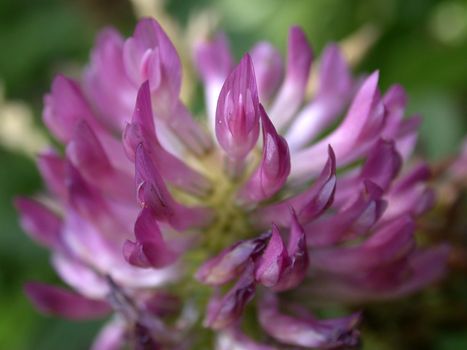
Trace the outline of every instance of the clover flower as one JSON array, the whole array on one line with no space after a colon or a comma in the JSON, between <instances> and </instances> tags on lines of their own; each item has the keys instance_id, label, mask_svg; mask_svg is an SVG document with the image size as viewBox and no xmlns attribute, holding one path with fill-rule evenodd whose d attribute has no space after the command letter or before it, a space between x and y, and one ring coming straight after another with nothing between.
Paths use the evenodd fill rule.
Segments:
<instances>
[{"instance_id":1,"label":"clover flower","mask_svg":"<svg viewBox=\"0 0 467 350\"><path fill-rule=\"evenodd\" d=\"M364 77L353 78L336 44L326 47L320 59L317 88L312 100L305 97L314 55L302 30L294 26L289 32L286 65L278 51L268 42L257 43L236 65L223 34L197 44L193 55L205 89L206 123L195 118L179 98L182 76L180 60L173 45L155 19L142 19L128 40L110 28L99 34L90 62L80 82L60 75L53 81L51 91L45 98L44 122L57 140L64 144L64 152L50 149L38 156L38 167L47 186L46 200L21 198L16 201L24 230L35 240L51 250L54 269L74 291L37 282L26 284L26 294L41 311L74 319L89 319L114 314L93 344L93 349L119 349L127 344L136 349L281 349L293 346L308 348L352 347L358 344L359 313L332 319L318 319L310 311L327 303L360 303L402 296L416 291L443 276L448 249L445 245L421 248L415 239L416 219L431 207L434 197L427 184L430 174L427 165L405 166L416 142L419 117L404 118L405 91L396 84L382 96L378 88L378 71Z\"/></svg>"}]
</instances>

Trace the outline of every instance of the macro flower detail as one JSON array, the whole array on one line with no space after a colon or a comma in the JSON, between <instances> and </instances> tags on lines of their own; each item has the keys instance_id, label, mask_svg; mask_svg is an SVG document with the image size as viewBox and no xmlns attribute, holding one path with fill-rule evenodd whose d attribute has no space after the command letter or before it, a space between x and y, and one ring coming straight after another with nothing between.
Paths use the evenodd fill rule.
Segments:
<instances>
[{"instance_id":1,"label":"macro flower detail","mask_svg":"<svg viewBox=\"0 0 467 350\"><path fill-rule=\"evenodd\" d=\"M430 174L427 164L414 164L410 159L416 140L419 118L403 116L407 97L402 87L395 85L382 95L378 87L379 72L354 78L336 44L325 47L319 63L317 90L311 99L305 96L314 55L303 31L295 26L290 30L285 68L279 51L267 42L258 43L235 65L226 36L220 34L197 44L194 57L205 91L205 120L195 119L180 99L181 65L176 49L155 19L142 19L128 40L111 28L101 32L80 82L58 75L45 99L43 119L50 131L64 146L64 152L50 148L38 156L38 167L47 187L47 194L34 199L18 198L16 202L23 229L40 244L51 250L53 267L70 289L34 282L26 284L25 292L40 311L73 319L89 319L112 316L91 347L96 350L125 349L237 349L268 350L295 347L332 349L358 347L360 312L329 319L318 319L311 310L330 302L346 305L394 298L410 294L443 277L449 248L445 245L421 247L416 240L417 218L431 208L435 197L427 184Z\"/></svg>"}]
</instances>

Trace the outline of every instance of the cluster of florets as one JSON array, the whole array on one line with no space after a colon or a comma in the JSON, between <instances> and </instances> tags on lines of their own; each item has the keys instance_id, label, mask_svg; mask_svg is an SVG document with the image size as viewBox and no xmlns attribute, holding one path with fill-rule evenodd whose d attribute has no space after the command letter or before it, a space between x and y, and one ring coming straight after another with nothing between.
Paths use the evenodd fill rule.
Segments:
<instances>
[{"instance_id":1,"label":"cluster of florets","mask_svg":"<svg viewBox=\"0 0 467 350\"><path fill-rule=\"evenodd\" d=\"M51 149L38 156L38 166L49 192L40 199L17 199L23 227L33 238L53 251L52 263L60 276L74 291L35 282L26 286L27 294L40 310L74 319L84 319L114 315L95 342L94 349L116 349L130 343L137 349L193 349L203 342L202 327L213 330L215 349L277 349L293 346L308 348L332 348L357 345L359 313L323 321L312 316L310 309L324 302L352 303L397 297L416 291L442 276L448 249L444 245L421 250L414 237L416 218L432 206L433 194L426 184L430 174L426 164L402 167L411 154L416 141L419 117L404 118L406 96L401 86L394 86L380 96L377 72L358 78L352 77L337 45L329 45L321 55L317 86L312 99L306 97L313 53L303 32L297 27L290 29L286 65L278 51L269 43L259 42L235 65L224 35L197 44L194 58L205 88L207 124L201 126L180 99L181 67L177 52L159 24L151 19L140 20L132 37L125 39L112 29L100 33L89 64L80 82L58 75L45 99L44 122L55 137L66 146L64 153ZM259 327L245 327L245 319L253 320Z\"/></svg>"}]
</instances>

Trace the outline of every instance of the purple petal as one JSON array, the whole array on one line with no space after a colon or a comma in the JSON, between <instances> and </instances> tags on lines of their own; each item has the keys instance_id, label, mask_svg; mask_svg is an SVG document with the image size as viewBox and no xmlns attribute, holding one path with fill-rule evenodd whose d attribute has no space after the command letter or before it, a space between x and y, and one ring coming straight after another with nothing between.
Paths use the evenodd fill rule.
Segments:
<instances>
[{"instance_id":1,"label":"purple petal","mask_svg":"<svg viewBox=\"0 0 467 350\"><path fill-rule=\"evenodd\" d=\"M294 180L301 182L310 178L320 169L320 165L324 160L326 149L331 144L338 160L338 165L344 165L357 159L377 141L385 121L385 111L380 99L379 93L377 88L378 78L378 71L369 76L365 81L354 99L349 111L340 126L329 135L317 143L292 155L292 168L290 176Z\"/></svg>"},{"instance_id":2,"label":"purple petal","mask_svg":"<svg viewBox=\"0 0 467 350\"><path fill-rule=\"evenodd\" d=\"M43 116L44 122L47 126L58 139L63 142L67 142L71 139L76 124L79 120L84 119L88 120L93 118L92 113L77 83L63 76L58 75L54 80L52 84L51 93L45 97Z\"/></svg>"},{"instance_id":3,"label":"purple petal","mask_svg":"<svg viewBox=\"0 0 467 350\"><path fill-rule=\"evenodd\" d=\"M245 306L254 296L256 288L256 284L254 276L254 264L250 261L246 269L235 285L231 288L227 294L220 299L213 299L208 306L208 312L204 324L207 327L217 330L225 328L231 325L241 317Z\"/></svg>"},{"instance_id":4,"label":"purple petal","mask_svg":"<svg viewBox=\"0 0 467 350\"><path fill-rule=\"evenodd\" d=\"M299 223L295 212L291 209L291 214L292 220L289 237L289 241L287 250L290 258L290 263L286 268L279 282L273 289L276 291L283 291L295 288L301 283L306 276L309 264L309 259L305 233L302 227Z\"/></svg>"},{"instance_id":5,"label":"purple petal","mask_svg":"<svg viewBox=\"0 0 467 350\"><path fill-rule=\"evenodd\" d=\"M62 220L53 212L40 202L26 198L17 198L15 201L15 206L19 213L21 225L24 231L29 234L32 239L41 244L54 250L58 250L62 248L61 234Z\"/></svg>"},{"instance_id":6,"label":"purple petal","mask_svg":"<svg viewBox=\"0 0 467 350\"><path fill-rule=\"evenodd\" d=\"M175 262L177 256L165 243L157 223L150 209L144 208L141 212L135 223L134 233L135 231L136 242L126 241L123 248L123 253L126 260L131 264L135 266L147 268L148 267L161 268L169 265Z\"/></svg>"},{"instance_id":7,"label":"purple petal","mask_svg":"<svg viewBox=\"0 0 467 350\"><path fill-rule=\"evenodd\" d=\"M326 349L349 346L356 346L359 341L358 332L354 330L360 319L360 315L356 314L346 317L321 321L308 318L306 319L284 315L279 312L277 298L271 294L265 295L259 306L259 321L264 330L272 337L279 341L289 345Z\"/></svg>"},{"instance_id":8,"label":"purple petal","mask_svg":"<svg viewBox=\"0 0 467 350\"><path fill-rule=\"evenodd\" d=\"M277 89L283 74L283 64L281 56L277 49L269 43L265 42L260 42L251 49L250 54L254 65L258 88L259 100L264 102L269 101Z\"/></svg>"},{"instance_id":9,"label":"purple petal","mask_svg":"<svg viewBox=\"0 0 467 350\"><path fill-rule=\"evenodd\" d=\"M332 204L336 183L336 178L335 174L336 168L336 159L332 148L328 146L328 159L319 177L309 189L303 193L257 210L255 214L261 225L269 225L274 222L282 226L288 226L290 222L289 208L293 208L297 214L300 222L305 223L310 221L317 217L327 209Z\"/></svg>"},{"instance_id":10,"label":"purple petal","mask_svg":"<svg viewBox=\"0 0 467 350\"><path fill-rule=\"evenodd\" d=\"M398 260L390 264L379 266L375 270L363 271L354 271L352 274L345 277L341 275L332 275L328 274L319 276L320 283L315 283L306 287L306 297L311 295L318 300L329 300L350 303L359 303L363 302L388 300L403 297L420 290L443 277L446 273L447 267L447 260L450 249L447 245L440 245L433 248L425 250L417 251L407 258L402 260Z\"/></svg>"},{"instance_id":11,"label":"purple petal","mask_svg":"<svg viewBox=\"0 0 467 350\"><path fill-rule=\"evenodd\" d=\"M151 208L157 220L165 221L178 230L183 230L203 226L212 218L209 210L202 208L189 208L177 203L173 198L167 188L161 176L141 143L136 149L135 162L135 179L137 191L137 198L141 206Z\"/></svg>"},{"instance_id":12,"label":"purple petal","mask_svg":"<svg viewBox=\"0 0 467 350\"><path fill-rule=\"evenodd\" d=\"M384 215L384 220L389 220L403 214L410 214L414 216L418 216L431 209L435 201L435 196L434 191L427 186L427 182L431 176L431 172L429 168L426 164L420 164L412 169L394 184L394 186L387 195L389 205L387 210Z\"/></svg>"},{"instance_id":13,"label":"purple petal","mask_svg":"<svg viewBox=\"0 0 467 350\"><path fill-rule=\"evenodd\" d=\"M234 66L232 54L231 54L227 37L223 33L219 33L212 38L197 44L195 51L195 58L196 66L203 80L206 84L214 80L220 80L224 81Z\"/></svg>"},{"instance_id":14,"label":"purple petal","mask_svg":"<svg viewBox=\"0 0 467 350\"><path fill-rule=\"evenodd\" d=\"M111 309L108 303L98 300L89 299L73 292L58 287L36 282L29 282L25 287L25 291L28 297L37 308L42 312L46 314L61 316L68 319L79 320L85 320L103 317L110 313Z\"/></svg>"},{"instance_id":15,"label":"purple petal","mask_svg":"<svg viewBox=\"0 0 467 350\"><path fill-rule=\"evenodd\" d=\"M214 285L220 285L225 283L240 275L244 270L251 259L256 259L264 249L270 237L269 233L261 235L257 238L238 242L232 246L223 250L221 253L203 263L196 273L196 278L203 283Z\"/></svg>"},{"instance_id":16,"label":"purple petal","mask_svg":"<svg viewBox=\"0 0 467 350\"><path fill-rule=\"evenodd\" d=\"M352 80L349 68L344 57L336 44L329 44L324 50L321 59L319 71L319 84L316 99L320 99L330 95L337 97L338 96L345 99L352 88Z\"/></svg>"},{"instance_id":17,"label":"purple petal","mask_svg":"<svg viewBox=\"0 0 467 350\"><path fill-rule=\"evenodd\" d=\"M381 228L362 244L356 246L337 248L332 247L312 250L313 268L330 272L351 274L357 271L366 270L387 264L404 256L410 253L415 247L414 235L415 226L413 220L409 217L405 216L394 220Z\"/></svg>"},{"instance_id":18,"label":"purple petal","mask_svg":"<svg viewBox=\"0 0 467 350\"><path fill-rule=\"evenodd\" d=\"M138 23L132 37L126 40L123 49L124 64L128 75L132 78L137 87L145 80L149 80L153 89L158 95L163 93L168 97L173 99L178 98L181 85L181 64L177 53L173 45L159 24L153 18L143 18Z\"/></svg>"},{"instance_id":19,"label":"purple petal","mask_svg":"<svg viewBox=\"0 0 467 350\"><path fill-rule=\"evenodd\" d=\"M60 157L55 151L49 151L43 153L38 156L37 163L40 172L42 177L48 188L55 196L63 200L67 197L67 189L65 183L66 164L65 160Z\"/></svg>"},{"instance_id":20,"label":"purple petal","mask_svg":"<svg viewBox=\"0 0 467 350\"><path fill-rule=\"evenodd\" d=\"M144 18L138 22L132 38L126 40L123 49L123 59L126 70L136 89L147 79L150 83L152 103L157 106L156 117L167 125L171 133L176 136L189 150L201 155L211 147L210 139L204 131L192 117L180 101L179 97L181 86L181 63L175 48L161 27L154 19Z\"/></svg>"},{"instance_id":21,"label":"purple petal","mask_svg":"<svg viewBox=\"0 0 467 350\"><path fill-rule=\"evenodd\" d=\"M337 185L335 200L336 206L341 206L346 203L353 197L355 193L360 191L364 184L369 182L377 186L382 191L387 193L392 183L397 176L401 168L403 160L397 150L394 142L380 139L369 152L366 160L359 173L341 178Z\"/></svg>"},{"instance_id":22,"label":"purple petal","mask_svg":"<svg viewBox=\"0 0 467 350\"><path fill-rule=\"evenodd\" d=\"M289 32L287 59L287 67L285 79L269 112L271 119L278 130L280 130L286 126L300 106L303 100L310 72L313 53L311 48L308 43L305 33L298 27L292 27Z\"/></svg>"},{"instance_id":23,"label":"purple petal","mask_svg":"<svg viewBox=\"0 0 467 350\"><path fill-rule=\"evenodd\" d=\"M415 292L441 279L447 272L447 263L451 247L445 243L425 250L421 250L414 254L410 259L411 277L402 284L397 290L393 291L391 297L401 297Z\"/></svg>"},{"instance_id":24,"label":"purple petal","mask_svg":"<svg viewBox=\"0 0 467 350\"><path fill-rule=\"evenodd\" d=\"M306 225L307 239L308 244L312 247L333 245L348 239L352 239L364 235L382 216L387 206L387 202L381 198L383 194L382 190L377 186L366 180L364 190L357 194L356 199L353 199L350 204L344 207L337 213L321 218Z\"/></svg>"},{"instance_id":25,"label":"purple petal","mask_svg":"<svg viewBox=\"0 0 467 350\"><path fill-rule=\"evenodd\" d=\"M64 282L65 282L75 290L82 295L90 298L101 299L105 298L109 291L108 283L103 276L99 274L88 265L78 258L71 256L71 254L66 251L65 252L55 253L52 258L52 265Z\"/></svg>"},{"instance_id":26,"label":"purple petal","mask_svg":"<svg viewBox=\"0 0 467 350\"><path fill-rule=\"evenodd\" d=\"M386 139L394 139L397 135L399 131L407 102L407 98L406 93L402 86L396 84L390 87L386 93L383 98L383 103L388 113L387 122L385 126L384 131L382 136Z\"/></svg>"},{"instance_id":27,"label":"purple petal","mask_svg":"<svg viewBox=\"0 0 467 350\"><path fill-rule=\"evenodd\" d=\"M326 47L322 56L320 65L318 90L314 99L300 112L292 123L285 137L292 151L298 150L309 144L333 122L341 114L349 99L352 92L354 83L351 78L350 73L344 58L336 45L332 44Z\"/></svg>"},{"instance_id":28,"label":"purple petal","mask_svg":"<svg viewBox=\"0 0 467 350\"><path fill-rule=\"evenodd\" d=\"M267 245L256 266L255 275L256 280L267 287L275 287L283 275L284 272L291 262L286 248L280 234L278 227L274 224L272 227L272 235Z\"/></svg>"},{"instance_id":29,"label":"purple petal","mask_svg":"<svg viewBox=\"0 0 467 350\"><path fill-rule=\"evenodd\" d=\"M163 178L174 185L196 194L205 193L209 186L207 180L200 174L192 169L179 159L164 149L157 137L152 110L150 95L149 83L147 81L139 88L136 104L131 123L126 126L123 136L123 143L126 153L130 160L134 161L136 149L139 144L143 143L147 151L155 164L165 164L160 168L160 172Z\"/></svg>"},{"instance_id":30,"label":"purple petal","mask_svg":"<svg viewBox=\"0 0 467 350\"><path fill-rule=\"evenodd\" d=\"M112 130L120 132L133 107L135 94L134 88L126 73L123 61L123 48L124 40L120 34L112 28L108 28L99 33L93 50L91 53L91 61L85 72L83 84L88 97L96 107L102 119Z\"/></svg>"},{"instance_id":31,"label":"purple petal","mask_svg":"<svg viewBox=\"0 0 467 350\"><path fill-rule=\"evenodd\" d=\"M221 90L218 101L216 113L216 136L219 143L229 157L236 160L240 160L244 158L256 144L259 133L259 104L254 69L250 56L247 53L242 59L239 64L230 74L226 80Z\"/></svg>"},{"instance_id":32,"label":"purple petal","mask_svg":"<svg viewBox=\"0 0 467 350\"><path fill-rule=\"evenodd\" d=\"M125 225L115 214L99 189L94 186L85 180L78 169L69 163L67 166L67 183L69 203L73 209L77 211L82 217L87 219L99 228L101 232L111 236L117 237L125 232Z\"/></svg>"},{"instance_id":33,"label":"purple petal","mask_svg":"<svg viewBox=\"0 0 467 350\"><path fill-rule=\"evenodd\" d=\"M207 132L203 129L193 117L191 113L181 101L178 101L170 117L166 122L171 131L179 138L177 139L183 143L188 151L195 153L197 155L202 155L208 152L212 146L211 138Z\"/></svg>"},{"instance_id":34,"label":"purple petal","mask_svg":"<svg viewBox=\"0 0 467 350\"><path fill-rule=\"evenodd\" d=\"M269 198L280 190L285 183L290 172L290 157L287 143L276 131L273 125L269 119L262 105L260 105L260 114L262 123L263 139L263 152L261 162L250 178L240 190L239 196L243 200L249 202L258 202Z\"/></svg>"},{"instance_id":35,"label":"purple petal","mask_svg":"<svg viewBox=\"0 0 467 350\"><path fill-rule=\"evenodd\" d=\"M95 134L89 126L84 120L76 121L76 126L72 137L67 146L67 157L71 160L75 167L79 168L82 174L89 179L94 179L109 176L112 171L112 166L105 152Z\"/></svg>"},{"instance_id":36,"label":"purple petal","mask_svg":"<svg viewBox=\"0 0 467 350\"><path fill-rule=\"evenodd\" d=\"M87 181L91 182L97 186L110 197L117 198L129 202L133 198L131 186L127 186L132 182L130 176L124 172L117 169L112 165L101 143L95 133L85 121L81 121L77 123L72 139L68 144L66 150L67 157L75 167L80 169L80 172Z\"/></svg>"},{"instance_id":37,"label":"purple petal","mask_svg":"<svg viewBox=\"0 0 467 350\"><path fill-rule=\"evenodd\" d=\"M378 186L384 193L388 190L393 181L397 177L402 165L402 159L397 150L394 142L380 139L373 147L370 151L364 164L358 175L343 179L337 184L336 197L336 203L344 203L357 192L362 188L365 183L369 181Z\"/></svg>"}]
</instances>

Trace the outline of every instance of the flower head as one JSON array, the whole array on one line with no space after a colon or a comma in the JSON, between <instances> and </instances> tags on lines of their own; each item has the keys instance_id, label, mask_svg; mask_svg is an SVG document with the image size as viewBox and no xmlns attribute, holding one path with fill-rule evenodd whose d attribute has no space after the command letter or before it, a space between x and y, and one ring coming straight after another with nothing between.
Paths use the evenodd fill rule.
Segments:
<instances>
[{"instance_id":1,"label":"flower head","mask_svg":"<svg viewBox=\"0 0 467 350\"><path fill-rule=\"evenodd\" d=\"M49 201L21 198L16 201L24 230L35 240L52 251L55 270L74 291L35 282L26 286L27 295L41 311L74 319L85 319L114 314L93 345L95 349L115 349L130 343L134 348L191 349L211 338L209 328L216 334L216 349L279 349L294 345L313 349L357 346L359 314L319 321L310 313L308 300L353 303L393 298L412 293L442 276L448 249L444 246L421 249L415 240L416 218L430 208L434 198L426 183L430 174L426 165L406 166L417 136L418 118L404 118L405 94L401 86L393 86L383 96L378 89L378 71L361 78L353 78L337 46L331 43L321 57L318 91L312 100L304 100L313 55L304 33L296 26L290 30L286 68L278 51L269 43L259 43L235 65L223 34L199 44L194 57L205 87L207 124L195 120L180 99L181 72L179 56L169 39L155 19L141 19L131 37L125 40L111 28L100 34L81 83L60 75L45 98L44 121L54 136L66 146L64 154L51 149L38 156L38 166L48 189ZM242 319L255 316L262 331L244 333Z\"/></svg>"}]
</instances>

